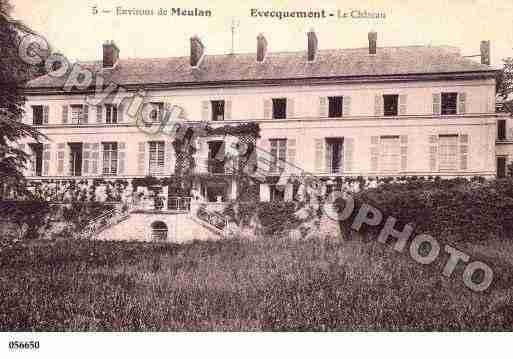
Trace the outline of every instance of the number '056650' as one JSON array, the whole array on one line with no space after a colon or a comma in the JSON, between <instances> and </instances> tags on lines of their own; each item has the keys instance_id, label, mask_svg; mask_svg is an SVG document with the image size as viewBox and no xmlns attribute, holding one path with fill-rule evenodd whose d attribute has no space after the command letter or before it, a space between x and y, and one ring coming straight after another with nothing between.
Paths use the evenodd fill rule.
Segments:
<instances>
[{"instance_id":1,"label":"number '056650'","mask_svg":"<svg viewBox=\"0 0 513 359\"><path fill-rule=\"evenodd\" d=\"M9 344L9 349L14 350L35 350L39 349L40 345L39 341L10 341Z\"/></svg>"}]
</instances>

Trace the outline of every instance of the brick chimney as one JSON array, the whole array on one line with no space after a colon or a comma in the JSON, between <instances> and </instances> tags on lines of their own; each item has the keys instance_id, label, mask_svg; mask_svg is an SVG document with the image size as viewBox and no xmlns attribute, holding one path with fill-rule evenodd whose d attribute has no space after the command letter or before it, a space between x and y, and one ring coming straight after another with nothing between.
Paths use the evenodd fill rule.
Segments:
<instances>
[{"instance_id":1,"label":"brick chimney","mask_svg":"<svg viewBox=\"0 0 513 359\"><path fill-rule=\"evenodd\" d=\"M490 65L490 42L489 40L487 41L481 41L480 48L481 60L481 64Z\"/></svg>"},{"instance_id":2,"label":"brick chimney","mask_svg":"<svg viewBox=\"0 0 513 359\"><path fill-rule=\"evenodd\" d=\"M260 33L257 38L257 62L263 62L264 59L266 55L267 49L267 41L263 34Z\"/></svg>"},{"instance_id":3,"label":"brick chimney","mask_svg":"<svg viewBox=\"0 0 513 359\"><path fill-rule=\"evenodd\" d=\"M103 68L112 68L116 64L119 59L119 49L113 40L107 40L103 45Z\"/></svg>"},{"instance_id":4,"label":"brick chimney","mask_svg":"<svg viewBox=\"0 0 513 359\"><path fill-rule=\"evenodd\" d=\"M307 34L307 47L308 45L307 51L307 55L308 61L314 61L317 52L318 46L318 40L316 34L312 28Z\"/></svg>"},{"instance_id":5,"label":"brick chimney","mask_svg":"<svg viewBox=\"0 0 513 359\"><path fill-rule=\"evenodd\" d=\"M372 31L368 33L369 49L369 54L373 55L376 54L377 42L377 32L373 31Z\"/></svg>"},{"instance_id":6,"label":"brick chimney","mask_svg":"<svg viewBox=\"0 0 513 359\"><path fill-rule=\"evenodd\" d=\"M193 36L190 40L190 66L195 67L199 66L199 63L204 54L204 46L198 36Z\"/></svg>"}]
</instances>

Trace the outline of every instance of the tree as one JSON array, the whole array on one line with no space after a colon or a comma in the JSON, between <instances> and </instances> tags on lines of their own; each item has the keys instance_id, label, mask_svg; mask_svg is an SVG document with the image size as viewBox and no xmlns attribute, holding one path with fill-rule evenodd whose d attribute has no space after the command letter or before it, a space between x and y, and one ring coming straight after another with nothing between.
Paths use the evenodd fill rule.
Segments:
<instances>
[{"instance_id":1,"label":"tree","mask_svg":"<svg viewBox=\"0 0 513 359\"><path fill-rule=\"evenodd\" d=\"M32 30L21 22L12 19L8 16L12 8L6 0L0 0L0 47L1 51L0 62L0 191L0 198L12 191L19 193L26 193L25 187L26 182L22 171L28 160L28 155L17 147L17 142L26 137L39 141L43 136L31 126L21 123L25 99L21 90L28 80L32 79L37 71L34 66L26 63L18 56L18 47L21 37L29 33L34 34Z\"/></svg>"},{"instance_id":2,"label":"tree","mask_svg":"<svg viewBox=\"0 0 513 359\"><path fill-rule=\"evenodd\" d=\"M496 90L497 94L503 102L505 110L513 114L513 100L510 98L513 93L513 57L507 57L509 58L503 59L504 65L502 70L497 73L496 84Z\"/></svg>"}]
</instances>

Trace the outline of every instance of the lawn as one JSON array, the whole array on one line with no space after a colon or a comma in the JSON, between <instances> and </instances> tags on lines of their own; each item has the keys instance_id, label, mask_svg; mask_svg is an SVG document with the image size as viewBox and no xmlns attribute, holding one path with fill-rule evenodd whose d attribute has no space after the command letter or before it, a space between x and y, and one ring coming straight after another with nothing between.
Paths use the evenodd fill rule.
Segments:
<instances>
[{"instance_id":1,"label":"lawn","mask_svg":"<svg viewBox=\"0 0 513 359\"><path fill-rule=\"evenodd\" d=\"M461 248L473 252L472 257L486 261L495 270L495 281L486 292L476 293L466 288L461 279L462 268L457 267L451 278L442 277L443 260L424 266L416 263L407 254L399 254L388 246L373 241L321 239L299 240L264 238L256 241L234 240L215 242L196 242L183 245L163 244L82 242L65 241L4 248L0 253L0 330L73 331L103 330L158 331L179 331L218 330L226 331L287 330L513 330L513 261L513 245L499 241Z\"/></svg>"}]
</instances>

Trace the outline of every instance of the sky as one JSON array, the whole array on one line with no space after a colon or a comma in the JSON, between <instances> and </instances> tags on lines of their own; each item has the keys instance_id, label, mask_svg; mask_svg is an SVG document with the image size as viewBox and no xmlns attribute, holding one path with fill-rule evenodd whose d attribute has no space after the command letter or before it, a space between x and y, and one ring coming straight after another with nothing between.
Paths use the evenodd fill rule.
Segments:
<instances>
[{"instance_id":1,"label":"sky","mask_svg":"<svg viewBox=\"0 0 513 359\"><path fill-rule=\"evenodd\" d=\"M101 58L101 45L106 40L114 40L120 49L120 58L184 56L189 54L189 38L197 34L205 45L207 54L230 53L232 38L231 26L233 21L240 23L234 32L235 52L256 52L256 36L262 32L267 39L269 51L302 51L306 49L306 33L313 28L317 33L320 49L367 47L367 32L373 30L378 32L378 46L437 45L447 45L459 47L463 55L479 55L480 40L490 40L492 65L500 67L504 57L513 57L513 0L383 0L379 1L365 0L313 0L254 0L222 1L176 0L10 0L14 8L13 17L21 20L45 37L55 51L63 53L71 60L89 61ZM283 19L250 17L251 8L262 10L314 10L323 9L332 13L356 10L385 14L385 19L363 19L330 17L323 19ZM159 8L211 9L212 17L143 16L115 15L118 5L124 9L153 9L156 13ZM110 14L92 14L95 5L101 10L112 10Z\"/></svg>"}]
</instances>

